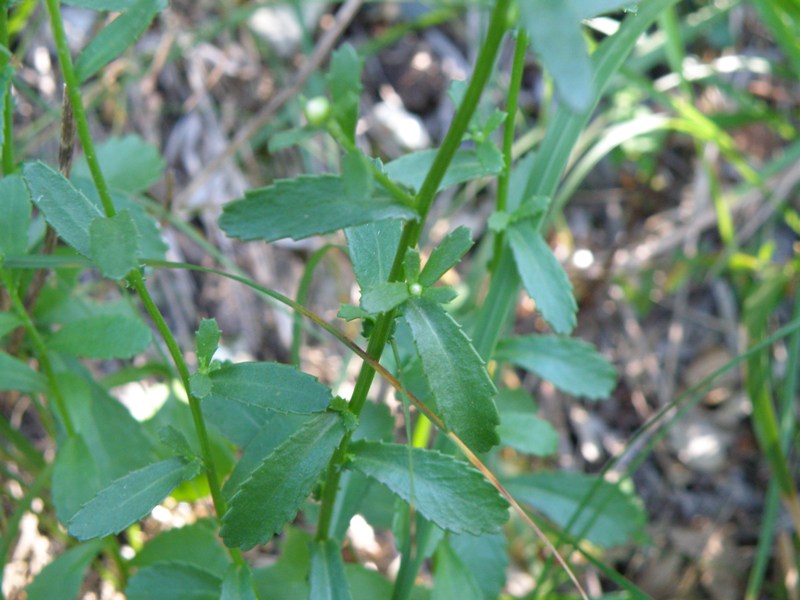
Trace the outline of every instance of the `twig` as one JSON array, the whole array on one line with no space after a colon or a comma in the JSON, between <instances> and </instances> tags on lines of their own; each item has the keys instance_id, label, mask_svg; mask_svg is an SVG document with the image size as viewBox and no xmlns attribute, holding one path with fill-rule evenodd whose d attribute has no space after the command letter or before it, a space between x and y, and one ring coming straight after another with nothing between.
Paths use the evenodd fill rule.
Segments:
<instances>
[{"instance_id":1,"label":"twig","mask_svg":"<svg viewBox=\"0 0 800 600\"><path fill-rule=\"evenodd\" d=\"M185 206L194 194L229 160L252 138L260 131L287 102L298 94L311 74L317 71L332 50L334 45L357 13L364 0L347 0L338 11L334 24L321 38L307 63L301 68L293 82L276 94L262 110L239 130L224 151L203 168L200 172L175 198L175 206Z\"/></svg>"}]
</instances>

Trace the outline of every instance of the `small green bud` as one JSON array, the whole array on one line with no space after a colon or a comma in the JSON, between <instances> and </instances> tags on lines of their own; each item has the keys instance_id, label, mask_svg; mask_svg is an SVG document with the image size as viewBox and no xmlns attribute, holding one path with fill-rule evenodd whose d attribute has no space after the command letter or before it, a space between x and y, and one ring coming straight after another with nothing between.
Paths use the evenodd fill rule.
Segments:
<instances>
[{"instance_id":1,"label":"small green bud","mask_svg":"<svg viewBox=\"0 0 800 600\"><path fill-rule=\"evenodd\" d=\"M318 96L308 100L305 105L303 111L308 122L311 126L318 127L324 125L327 121L331 114L331 105L328 99L323 96Z\"/></svg>"},{"instance_id":2,"label":"small green bud","mask_svg":"<svg viewBox=\"0 0 800 600\"><path fill-rule=\"evenodd\" d=\"M414 283L409 286L409 293L413 296L417 297L421 296L423 289L422 285L418 283Z\"/></svg>"}]
</instances>

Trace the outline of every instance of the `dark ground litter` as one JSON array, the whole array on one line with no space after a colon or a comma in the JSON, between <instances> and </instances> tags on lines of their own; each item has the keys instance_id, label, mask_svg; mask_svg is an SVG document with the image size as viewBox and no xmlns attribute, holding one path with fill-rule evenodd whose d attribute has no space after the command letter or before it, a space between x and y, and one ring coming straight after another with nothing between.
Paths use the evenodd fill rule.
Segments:
<instances>
[{"instance_id":1,"label":"dark ground litter","mask_svg":"<svg viewBox=\"0 0 800 600\"><path fill-rule=\"evenodd\" d=\"M596 473L610 457L618 455L641 425L678 395L741 352L747 343L739 326L742 305L733 280L709 272L706 259L722 252L707 176L688 137L670 133L638 163L616 153L593 168L564 211L564 224L550 239L557 255L567 266L580 304L578 337L593 342L619 368L620 382L610 399L596 404L569 399L529 375L517 374L540 404L540 411L560 432L559 467ZM757 544L769 472L748 422L749 405L737 368L726 374L681 417L632 475L649 517L650 545L615 550L608 557L625 575L655 598L706 598L722 600L741 597ZM169 39L182 49L180 56L137 75L136 62L126 60L90 93L99 101L94 126L99 140L109 133L132 129L162 148L177 194L232 140L247 114L255 113L293 74L305 43L286 34L258 34L258 28L244 23L196 44L191 41L198 23L209 24L218 12L215 2L174 2L139 46L148 52L165 51ZM437 144L453 115L446 88L450 79L466 75L474 59L479 19L473 14L408 34L366 60L362 108L365 130L362 141L374 154L388 159L408 150ZM292 176L304 169L324 170L331 149L321 142L313 158L288 149L269 156L263 145L242 152L240 162L228 161L203 187L174 209L263 285L293 295L307 257L322 241L243 245L225 238L215 223L222 204L274 176ZM291 318L226 280L175 272L161 272L150 282L183 346L190 347L195 324L204 316L217 317L231 355L285 361L289 356ZM357 301L346 259L333 253L318 271L310 295L311 308L332 320L340 302ZM344 37L356 45L370 42L421 7L416 2L364 7ZM491 206L491 190L474 187L454 199L465 203L455 222L440 199L431 238L465 220L480 233ZM776 51L750 9L741 8L727 20L739 53L770 57ZM757 163L779 155L783 141L769 127L757 124L730 131L741 151ZM339 349L310 335L303 356L304 368L328 382L337 381L345 358ZM798 108L798 94L783 89L781 81L768 75L738 84L774 104ZM28 548L29 563L15 567L22 577L39 569L59 544L39 542L35 525L24 529L18 547ZM210 265L214 262L192 240L165 224L171 259ZM763 218L767 196L753 192L734 213L739 230L758 235L753 221ZM543 81L533 59L529 59L521 105L529 116L538 110ZM26 60L22 75L54 107L57 98L44 87L54 73L34 68ZM528 332L543 329L529 300L520 299L515 331ZM4 402L3 409L27 434L39 435L29 412ZM791 255L799 239L786 227L772 231L779 253ZM52 157L55 142L52 135L31 136L28 153ZM800 177L794 168L771 180L766 192L788 187L790 194ZM735 177L713 149L699 148L730 186ZM307 7L309 33L324 16L324 6ZM97 580L88 583L96 597L113 597ZM152 191L155 198L165 203L170 187L162 183ZM711 112L717 99L706 90L698 99ZM777 559L766 576L775 579L786 573ZM501 54L500 72L508 72L510 48ZM65 15L80 25L82 12L67 9ZM706 59L717 50L701 45L695 50ZM636 443L628 461L636 460L643 448ZM780 519L781 530L790 531L789 519ZM793 368L777 359L776 369ZM149 524L155 532L168 522Z\"/></svg>"}]
</instances>

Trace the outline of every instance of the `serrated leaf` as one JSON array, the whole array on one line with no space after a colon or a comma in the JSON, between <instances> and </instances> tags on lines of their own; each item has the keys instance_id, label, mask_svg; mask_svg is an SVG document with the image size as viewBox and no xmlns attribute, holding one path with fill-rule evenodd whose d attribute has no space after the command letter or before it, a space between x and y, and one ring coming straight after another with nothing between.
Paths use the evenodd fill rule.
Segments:
<instances>
[{"instance_id":1,"label":"serrated leaf","mask_svg":"<svg viewBox=\"0 0 800 600\"><path fill-rule=\"evenodd\" d=\"M356 278L361 290L366 290L388 280L394 258L397 251L402 231L402 226L400 221L392 219L380 221L346 229L345 234L348 241L348 249Z\"/></svg>"},{"instance_id":2,"label":"serrated leaf","mask_svg":"<svg viewBox=\"0 0 800 600\"><path fill-rule=\"evenodd\" d=\"M498 175L502 169L502 163L485 166L478 155L477 151L472 149L459 149L454 156L442 181L439 186L438 191L478 178ZM437 150L423 150L406 154L399 158L385 165L385 172L394 181L414 189L419 190L436 156Z\"/></svg>"},{"instance_id":3,"label":"serrated leaf","mask_svg":"<svg viewBox=\"0 0 800 600\"><path fill-rule=\"evenodd\" d=\"M203 400L204 405L213 404L226 406L237 404L272 411L301 414L308 414L325 410L331 401L330 391L313 377L298 370L293 366L276 363L254 362L222 365L219 369L210 372L208 376L212 385L210 394Z\"/></svg>"},{"instance_id":4,"label":"serrated leaf","mask_svg":"<svg viewBox=\"0 0 800 600\"><path fill-rule=\"evenodd\" d=\"M499 424L499 417L492 399L496 391L483 362L458 324L438 305L424 298L410 300L402 306L402 315L411 330L414 340L430 390L434 397L441 418L448 429L453 431L472 449L478 452L486 452L500 441L494 428Z\"/></svg>"},{"instance_id":5,"label":"serrated leaf","mask_svg":"<svg viewBox=\"0 0 800 600\"><path fill-rule=\"evenodd\" d=\"M368 289L362 294L361 303L362 308L369 313L374 314L378 314L389 311L406 301L410 297L408 286L405 282L382 282Z\"/></svg>"},{"instance_id":6,"label":"serrated leaf","mask_svg":"<svg viewBox=\"0 0 800 600\"><path fill-rule=\"evenodd\" d=\"M180 557L181 562L196 566L220 578L224 577L227 572L230 563L226 552L216 536L216 523L208 518L190 525L162 532L155 537L147 541L143 548L131 559L130 565L139 569L170 561L174 561L176 557Z\"/></svg>"},{"instance_id":7,"label":"serrated leaf","mask_svg":"<svg viewBox=\"0 0 800 600\"><path fill-rule=\"evenodd\" d=\"M218 346L221 334L219 327L215 319L203 319L196 334L196 341L198 368L199 372L207 372L214 354Z\"/></svg>"},{"instance_id":8,"label":"serrated leaf","mask_svg":"<svg viewBox=\"0 0 800 600\"><path fill-rule=\"evenodd\" d=\"M118 315L99 315L69 322L49 338L48 347L52 350L76 356L101 359L120 358L129 358L144 351L151 343L151 331L140 318L117 314Z\"/></svg>"},{"instance_id":9,"label":"serrated leaf","mask_svg":"<svg viewBox=\"0 0 800 600\"><path fill-rule=\"evenodd\" d=\"M221 535L227 546L247 549L267 541L285 525L297 512L344 435L346 430L338 414L326 412L315 416L301 429L277 448L267 458L240 487L231 499L229 507L222 520Z\"/></svg>"},{"instance_id":10,"label":"serrated leaf","mask_svg":"<svg viewBox=\"0 0 800 600\"><path fill-rule=\"evenodd\" d=\"M500 593L506 581L506 570L509 566L508 541L502 532L484 534L478 537L465 534L449 534L447 542L450 547L469 573L473 574L476 582L486 600L492 600L500 597Z\"/></svg>"},{"instance_id":11,"label":"serrated leaf","mask_svg":"<svg viewBox=\"0 0 800 600\"><path fill-rule=\"evenodd\" d=\"M254 590L250 568L246 565L231 565L222 583L222 587L220 600L257 600Z\"/></svg>"},{"instance_id":12,"label":"serrated leaf","mask_svg":"<svg viewBox=\"0 0 800 600\"><path fill-rule=\"evenodd\" d=\"M432 595L430 600L449 600L453 599L464 600L483 600L483 594L473 573L469 571L447 542L440 544L435 555L435 562L436 568Z\"/></svg>"},{"instance_id":13,"label":"serrated leaf","mask_svg":"<svg viewBox=\"0 0 800 600\"><path fill-rule=\"evenodd\" d=\"M581 17L577 14L571 2L565 1L554 2L550 0L527 0L519 4L523 23L528 31L531 44L544 66L555 82L559 95L570 108L577 113L584 111L589 107L594 97L593 75L591 61L580 28Z\"/></svg>"},{"instance_id":14,"label":"serrated leaf","mask_svg":"<svg viewBox=\"0 0 800 600\"><path fill-rule=\"evenodd\" d=\"M443 529L460 533L470 533L474 535L497 530L508 518L508 504L482 475L466 463L457 460L451 456L434 451L418 448L412 449L413 475L413 500L411 496L412 481L409 470L408 446L360 441L350 446L352 468L380 482L405 501L413 503L420 514Z\"/></svg>"},{"instance_id":15,"label":"serrated leaf","mask_svg":"<svg viewBox=\"0 0 800 600\"><path fill-rule=\"evenodd\" d=\"M458 263L474 243L472 239L470 229L462 226L451 232L432 252L419 276L418 282L425 287L431 286L438 281L441 276Z\"/></svg>"},{"instance_id":16,"label":"serrated leaf","mask_svg":"<svg viewBox=\"0 0 800 600\"><path fill-rule=\"evenodd\" d=\"M99 144L96 149L98 160L107 183L111 189L130 194L135 194L145 191L162 177L166 165L157 147L136 135L126 135L121 137L112 137ZM84 157L75 162L71 176L91 180L91 175ZM118 210L126 207L117 205Z\"/></svg>"},{"instance_id":17,"label":"serrated leaf","mask_svg":"<svg viewBox=\"0 0 800 600\"><path fill-rule=\"evenodd\" d=\"M23 175L33 202L44 214L47 221L65 242L87 258L91 258L89 228L92 221L97 217L102 215L101 211L96 207L62 175L41 161L23 165Z\"/></svg>"},{"instance_id":18,"label":"serrated leaf","mask_svg":"<svg viewBox=\"0 0 800 600\"><path fill-rule=\"evenodd\" d=\"M80 81L84 82L131 46L149 26L156 14L166 7L166 0L135 0L123 13L100 31L79 54L75 62L75 71Z\"/></svg>"},{"instance_id":19,"label":"serrated leaf","mask_svg":"<svg viewBox=\"0 0 800 600\"><path fill-rule=\"evenodd\" d=\"M182 562L165 562L141 569L132 577L125 591L127 600L152 600L156 598L160 600L219 600L221 591L221 580L206 570L194 565Z\"/></svg>"},{"instance_id":20,"label":"serrated leaf","mask_svg":"<svg viewBox=\"0 0 800 600\"><path fill-rule=\"evenodd\" d=\"M340 548L338 542L329 539L324 541L316 541L310 545L311 555L309 580L310 586L310 598L317 600L352 600L345 572Z\"/></svg>"},{"instance_id":21,"label":"serrated leaf","mask_svg":"<svg viewBox=\"0 0 800 600\"><path fill-rule=\"evenodd\" d=\"M342 44L331 56L330 69L327 79L333 102L333 116L343 132L351 142L355 142L355 132L358 116L361 88L361 73L363 61L351 44Z\"/></svg>"},{"instance_id":22,"label":"serrated leaf","mask_svg":"<svg viewBox=\"0 0 800 600\"><path fill-rule=\"evenodd\" d=\"M103 540L96 540L75 546L58 557L44 568L26 588L26 599L31 600L51 600L55 598L78 598L85 571L96 556L103 548Z\"/></svg>"},{"instance_id":23,"label":"serrated leaf","mask_svg":"<svg viewBox=\"0 0 800 600\"><path fill-rule=\"evenodd\" d=\"M573 330L576 324L577 304L572 292L572 286L564 270L537 229L529 221L519 221L508 228L507 235L520 278L529 294L536 303L536 307L543 317L557 333L568 334Z\"/></svg>"},{"instance_id":24,"label":"serrated leaf","mask_svg":"<svg viewBox=\"0 0 800 600\"><path fill-rule=\"evenodd\" d=\"M181 431L172 425L168 425L159 431L159 438L161 442L175 452L179 456L189 461L199 457L195 453L185 436Z\"/></svg>"},{"instance_id":25,"label":"serrated leaf","mask_svg":"<svg viewBox=\"0 0 800 600\"><path fill-rule=\"evenodd\" d=\"M35 371L24 362L11 356L4 352L0 351L0 390L4 391L15 390L25 392L46 392L48 388L47 381L42 375Z\"/></svg>"},{"instance_id":26,"label":"serrated leaf","mask_svg":"<svg viewBox=\"0 0 800 600\"><path fill-rule=\"evenodd\" d=\"M418 217L412 210L392 199L349 195L340 177L332 175L303 176L292 179L276 181L272 186L247 191L244 198L227 204L219 223L227 235L244 240L258 240L272 241L289 237L295 240L384 219L414 219Z\"/></svg>"},{"instance_id":27,"label":"serrated leaf","mask_svg":"<svg viewBox=\"0 0 800 600\"><path fill-rule=\"evenodd\" d=\"M28 235L31 219L31 202L29 193L22 178L18 175L11 174L0 179L0 198L2 198L3 214L0 224L0 255L25 255L28 248ZM0 108L2 103L0 97Z\"/></svg>"},{"instance_id":28,"label":"serrated leaf","mask_svg":"<svg viewBox=\"0 0 800 600\"><path fill-rule=\"evenodd\" d=\"M572 520L582 501L591 494L590 498L568 533L606 548L624 543L633 537L643 535L646 522L646 516L640 501L636 498L623 493L618 487L595 476L590 476L579 473L560 472L556 473L537 473L515 477L504 482L506 488L514 497L535 507L562 528Z\"/></svg>"},{"instance_id":29,"label":"serrated leaf","mask_svg":"<svg viewBox=\"0 0 800 600\"><path fill-rule=\"evenodd\" d=\"M111 217L96 217L90 225L90 248L93 260L104 276L113 279L122 279L132 270L137 267L140 253L139 242L139 233L131 216L128 211L122 211Z\"/></svg>"},{"instance_id":30,"label":"serrated leaf","mask_svg":"<svg viewBox=\"0 0 800 600\"><path fill-rule=\"evenodd\" d=\"M616 371L609 361L604 357L590 344L579 339L547 335L534 335L507 339L500 342L494 356L499 361L510 362L547 380L563 391L573 395L597 400L608 397L616 385Z\"/></svg>"},{"instance_id":31,"label":"serrated leaf","mask_svg":"<svg viewBox=\"0 0 800 600\"><path fill-rule=\"evenodd\" d=\"M448 286L440 286L436 287L432 287L423 289L422 297L438 304L447 304L457 298L458 294L454 289Z\"/></svg>"},{"instance_id":32,"label":"serrated leaf","mask_svg":"<svg viewBox=\"0 0 800 600\"><path fill-rule=\"evenodd\" d=\"M173 457L132 472L113 482L101 491L75 514L68 524L68 530L71 535L81 540L99 537L117 533L146 515L183 481L194 477L201 467L197 462L188 463L180 458Z\"/></svg>"}]
</instances>

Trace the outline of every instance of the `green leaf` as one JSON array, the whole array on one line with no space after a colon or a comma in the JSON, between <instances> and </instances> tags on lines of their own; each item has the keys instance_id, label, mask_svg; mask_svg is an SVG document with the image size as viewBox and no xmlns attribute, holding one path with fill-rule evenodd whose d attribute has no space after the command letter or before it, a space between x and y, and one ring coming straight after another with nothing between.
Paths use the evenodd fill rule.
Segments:
<instances>
[{"instance_id":1,"label":"green leaf","mask_svg":"<svg viewBox=\"0 0 800 600\"><path fill-rule=\"evenodd\" d=\"M223 581L220 600L257 600L253 587L252 576L250 568L246 565L231 565Z\"/></svg>"},{"instance_id":2,"label":"green leaf","mask_svg":"<svg viewBox=\"0 0 800 600\"><path fill-rule=\"evenodd\" d=\"M568 533L606 548L625 543L633 537L643 535L646 522L646 516L640 500L622 492L619 487L595 476L567 472L549 473L542 472L513 478L505 482L506 489L516 498L529 504L543 513L562 528L572 520L582 502L589 499Z\"/></svg>"},{"instance_id":3,"label":"green leaf","mask_svg":"<svg viewBox=\"0 0 800 600\"><path fill-rule=\"evenodd\" d=\"M568 0L568 4L572 6L574 12L581 20L591 18L603 14L624 10L629 10L639 4L638 0Z\"/></svg>"},{"instance_id":4,"label":"green leaf","mask_svg":"<svg viewBox=\"0 0 800 600\"><path fill-rule=\"evenodd\" d=\"M361 302L362 308L369 313L376 314L387 312L406 301L410 296L408 286L405 282L387 282L385 281L367 289L362 295Z\"/></svg>"},{"instance_id":5,"label":"green leaf","mask_svg":"<svg viewBox=\"0 0 800 600\"><path fill-rule=\"evenodd\" d=\"M268 143L268 151L273 154L285 149L299 144L317 135L318 131L310 128L295 128L279 132L271 136Z\"/></svg>"},{"instance_id":6,"label":"green leaf","mask_svg":"<svg viewBox=\"0 0 800 600\"><path fill-rule=\"evenodd\" d=\"M134 0L64 0L64 3L69 5L81 7L99 11L123 11L136 1Z\"/></svg>"},{"instance_id":7,"label":"green leaf","mask_svg":"<svg viewBox=\"0 0 800 600\"><path fill-rule=\"evenodd\" d=\"M537 229L529 221L518 221L508 228L507 235L520 277L526 289L535 302L537 309L557 333L568 334L574 329L576 321L577 304L572 292L572 286L562 267Z\"/></svg>"},{"instance_id":8,"label":"green leaf","mask_svg":"<svg viewBox=\"0 0 800 600\"><path fill-rule=\"evenodd\" d=\"M48 339L48 346L51 350L76 356L101 359L120 358L129 358L144 351L151 343L151 331L140 318L120 315L97 315L67 323Z\"/></svg>"},{"instance_id":9,"label":"green leaf","mask_svg":"<svg viewBox=\"0 0 800 600\"><path fill-rule=\"evenodd\" d=\"M141 569L131 578L126 591L126 600L152 600L156 598L160 600L220 600L221 583L220 579L207 571L197 566L181 562L165 562Z\"/></svg>"},{"instance_id":10,"label":"green leaf","mask_svg":"<svg viewBox=\"0 0 800 600\"><path fill-rule=\"evenodd\" d=\"M63 523L67 523L80 509L102 486L99 472L95 462L93 454L80 434L76 434L65 439L60 445L55 458L52 479L52 496L58 518Z\"/></svg>"},{"instance_id":11,"label":"green leaf","mask_svg":"<svg viewBox=\"0 0 800 600\"><path fill-rule=\"evenodd\" d=\"M221 333L217 321L213 319L203 319L196 334L196 341L198 370L202 373L207 373L213 356L217 349L219 342Z\"/></svg>"},{"instance_id":12,"label":"green leaf","mask_svg":"<svg viewBox=\"0 0 800 600\"><path fill-rule=\"evenodd\" d=\"M246 549L265 542L278 532L297 512L344 435L346 430L338 414L326 412L315 416L301 429L277 448L251 475L240 487L231 499L229 507L222 520L221 535L227 546Z\"/></svg>"},{"instance_id":13,"label":"green leaf","mask_svg":"<svg viewBox=\"0 0 800 600\"><path fill-rule=\"evenodd\" d=\"M42 375L32 369L24 362L0 351L0 390L4 391L15 390L25 392L46 392L48 389L47 381Z\"/></svg>"},{"instance_id":14,"label":"green leaf","mask_svg":"<svg viewBox=\"0 0 800 600\"><path fill-rule=\"evenodd\" d=\"M41 571L26 589L26 599L31 600L51 600L55 598L78 598L86 569L103 548L103 543L100 539L75 546L58 557Z\"/></svg>"},{"instance_id":15,"label":"green leaf","mask_svg":"<svg viewBox=\"0 0 800 600\"><path fill-rule=\"evenodd\" d=\"M288 237L295 240L384 219L414 219L418 216L410 209L392 199L350 195L340 177L332 175L303 176L292 179L276 181L272 186L247 191L244 198L227 204L219 223L227 235L244 240L258 240L272 241Z\"/></svg>"},{"instance_id":16,"label":"green leaf","mask_svg":"<svg viewBox=\"0 0 800 600\"><path fill-rule=\"evenodd\" d=\"M162 443L173 451L177 455L189 461L199 457L192 448L189 442L181 430L171 425L168 425L159 431L159 439Z\"/></svg>"},{"instance_id":17,"label":"green leaf","mask_svg":"<svg viewBox=\"0 0 800 600\"><path fill-rule=\"evenodd\" d=\"M112 137L97 145L96 150L101 169L109 187L117 191L133 194L144 192L162 177L165 167L165 163L156 146L145 141L137 135L127 135L120 137ZM71 176L91 180L91 175L85 158L81 157L74 166ZM163 2L163 0L151 0L157 2ZM118 209L125 208L117 205Z\"/></svg>"},{"instance_id":18,"label":"green leaf","mask_svg":"<svg viewBox=\"0 0 800 600\"><path fill-rule=\"evenodd\" d=\"M450 233L432 252L419 276L418 282L425 287L431 286L460 260L472 246L473 242L469 228L461 226Z\"/></svg>"},{"instance_id":19,"label":"green leaf","mask_svg":"<svg viewBox=\"0 0 800 600\"><path fill-rule=\"evenodd\" d=\"M402 306L402 314L412 333L426 379L445 426L456 433L470 448L478 452L486 452L500 441L495 429L500 420L492 399L496 391L483 362L458 324L438 305L424 298L410 300Z\"/></svg>"},{"instance_id":20,"label":"green leaf","mask_svg":"<svg viewBox=\"0 0 800 600\"><path fill-rule=\"evenodd\" d=\"M497 176L502 170L502 163L485 166L475 149L459 149L454 156L440 185L438 191L481 177ZM432 165L437 152L436 150L423 150L406 154L399 158L385 165L385 172L394 181L416 190L420 189L427 173Z\"/></svg>"},{"instance_id":21,"label":"green leaf","mask_svg":"<svg viewBox=\"0 0 800 600\"><path fill-rule=\"evenodd\" d=\"M363 153L358 150L353 150L346 153L342 160L341 175L344 186L349 196L356 197L368 197L372 194L374 187L374 180L372 172L370 168L369 160Z\"/></svg>"},{"instance_id":22,"label":"green leaf","mask_svg":"<svg viewBox=\"0 0 800 600\"><path fill-rule=\"evenodd\" d=\"M173 457L132 472L113 482L82 507L73 517L68 524L68 530L70 534L81 540L99 537L117 533L145 516L171 492L182 481L193 478L199 471L201 467L197 462L187 463L183 459Z\"/></svg>"},{"instance_id":23,"label":"green leaf","mask_svg":"<svg viewBox=\"0 0 800 600\"><path fill-rule=\"evenodd\" d=\"M510 447L522 453L543 457L555 454L558 449L558 433L549 422L532 414L515 414L507 416L501 412L501 420L498 430L502 445Z\"/></svg>"},{"instance_id":24,"label":"green leaf","mask_svg":"<svg viewBox=\"0 0 800 600\"><path fill-rule=\"evenodd\" d=\"M454 552L447 542L440 544L434 559L436 568L432 595L430 600L449 600L453 599L464 600L483 600L484 596L474 575L464 564Z\"/></svg>"},{"instance_id":25,"label":"green leaf","mask_svg":"<svg viewBox=\"0 0 800 600\"><path fill-rule=\"evenodd\" d=\"M20 319L15 315L8 312L0 312L0 340L9 333L22 325ZM2 381L1 377L0 381Z\"/></svg>"},{"instance_id":26,"label":"green leaf","mask_svg":"<svg viewBox=\"0 0 800 600\"><path fill-rule=\"evenodd\" d=\"M449 534L447 543L469 573L473 575L477 584L486 600L492 600L500 597L501 591L506 581L506 570L509 566L508 543L504 533L486 533L478 537L466 534Z\"/></svg>"},{"instance_id":27,"label":"green leaf","mask_svg":"<svg viewBox=\"0 0 800 600\"><path fill-rule=\"evenodd\" d=\"M0 71L0 110L4 110L6 98L7 98L10 91L10 86L14 76L14 70L10 63L6 62L5 66ZM0 127L0 147L4 146L3 145L5 131L5 127Z\"/></svg>"},{"instance_id":28,"label":"green leaf","mask_svg":"<svg viewBox=\"0 0 800 600\"><path fill-rule=\"evenodd\" d=\"M508 517L508 504L482 475L466 463L457 460L451 456L434 451L418 448L412 449L413 473L413 499L411 495L412 482L409 471L408 446L375 442L358 441L350 446L352 468L380 482L405 501L413 503L420 514L443 529L460 533L470 533L474 535L498 530Z\"/></svg>"},{"instance_id":29,"label":"green leaf","mask_svg":"<svg viewBox=\"0 0 800 600\"><path fill-rule=\"evenodd\" d=\"M29 193L22 178L18 175L8 175L0 179L0 198L2 198L2 207L3 214L0 220L0 255L25 255L28 248L28 235L31 219L31 202Z\"/></svg>"},{"instance_id":30,"label":"green leaf","mask_svg":"<svg viewBox=\"0 0 800 600\"><path fill-rule=\"evenodd\" d=\"M91 258L89 228L92 221L97 217L102 215L101 211L95 206L62 175L41 161L23 165L23 175L34 203L44 214L47 221L65 242L87 258Z\"/></svg>"},{"instance_id":31,"label":"green leaf","mask_svg":"<svg viewBox=\"0 0 800 600\"><path fill-rule=\"evenodd\" d=\"M221 579L226 575L230 563L226 552L216 536L216 523L210 519L203 519L193 524L163 532L147 542L144 546L130 561L130 566L141 569L161 563L173 561L179 556L181 562L189 564L202 569Z\"/></svg>"},{"instance_id":32,"label":"green leaf","mask_svg":"<svg viewBox=\"0 0 800 600\"><path fill-rule=\"evenodd\" d=\"M348 241L348 248L355 275L360 288L362 292L388 280L394 258L398 248L402 230L401 221L391 219L349 228L344 231Z\"/></svg>"},{"instance_id":33,"label":"green leaf","mask_svg":"<svg viewBox=\"0 0 800 600\"><path fill-rule=\"evenodd\" d=\"M507 339L500 342L495 353L495 358L500 361L512 363L531 372L548 381L563 391L573 395L597 400L608 397L616 385L616 371L609 361L598 352L593 345L579 339L548 335L532 335Z\"/></svg>"},{"instance_id":34,"label":"green leaf","mask_svg":"<svg viewBox=\"0 0 800 600\"><path fill-rule=\"evenodd\" d=\"M255 362L249 363L226 364L208 374L212 384L211 393L203 400L204 404L221 404L227 406L234 404L256 407L265 410L289 413L306 414L324 411L331 401L330 391L313 377L298 370L293 366L276 363Z\"/></svg>"},{"instance_id":35,"label":"green leaf","mask_svg":"<svg viewBox=\"0 0 800 600\"><path fill-rule=\"evenodd\" d=\"M139 233L129 211L122 211L111 217L96 217L90 225L90 248L93 260L104 276L113 279L122 279L132 270L138 266L138 259L140 254L139 243Z\"/></svg>"},{"instance_id":36,"label":"green leaf","mask_svg":"<svg viewBox=\"0 0 800 600\"><path fill-rule=\"evenodd\" d=\"M311 546L311 559L309 580L310 584L310 598L317 600L352 600L345 572L339 543L330 539L324 541L315 541Z\"/></svg>"},{"instance_id":37,"label":"green leaf","mask_svg":"<svg viewBox=\"0 0 800 600\"><path fill-rule=\"evenodd\" d=\"M80 81L84 82L131 46L149 26L156 14L166 7L166 0L135 0L124 13L115 19L98 33L80 53L75 62L75 71Z\"/></svg>"},{"instance_id":38,"label":"green leaf","mask_svg":"<svg viewBox=\"0 0 800 600\"><path fill-rule=\"evenodd\" d=\"M347 43L342 45L331 55L330 68L327 79L333 102L333 117L350 142L355 142L355 133L358 115L360 96L362 88L361 81L361 74L363 61L351 44Z\"/></svg>"},{"instance_id":39,"label":"green leaf","mask_svg":"<svg viewBox=\"0 0 800 600\"><path fill-rule=\"evenodd\" d=\"M528 31L533 48L540 58L544 66L553 79L560 96L572 111L577 113L588 109L594 98L591 61L580 28L580 17L570 1L527 0L519 3L523 22Z\"/></svg>"},{"instance_id":40,"label":"green leaf","mask_svg":"<svg viewBox=\"0 0 800 600\"><path fill-rule=\"evenodd\" d=\"M309 599L308 572L310 561L310 546L313 542L313 535L291 526L286 528L280 548L280 554L278 559L274 564L254 571L253 576L259 600L305 600Z\"/></svg>"}]
</instances>

